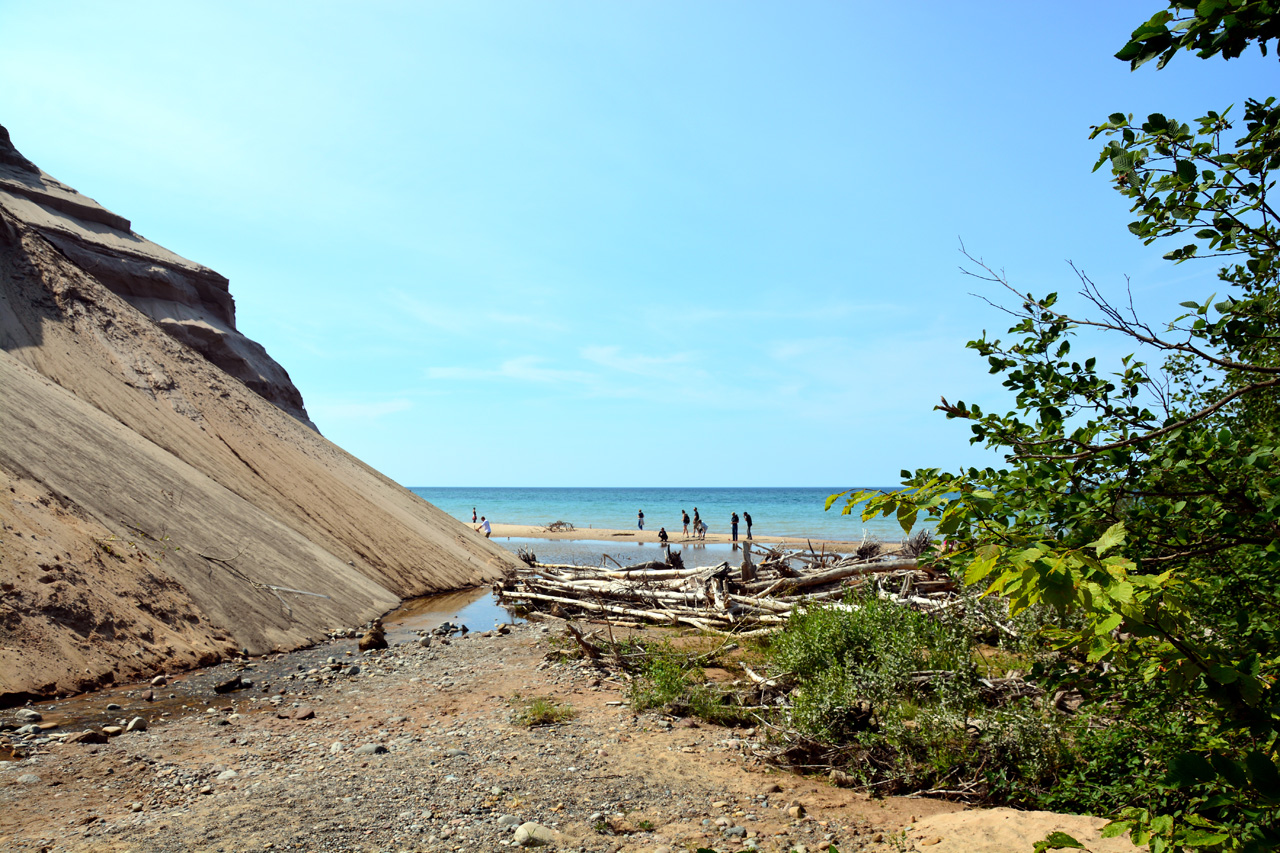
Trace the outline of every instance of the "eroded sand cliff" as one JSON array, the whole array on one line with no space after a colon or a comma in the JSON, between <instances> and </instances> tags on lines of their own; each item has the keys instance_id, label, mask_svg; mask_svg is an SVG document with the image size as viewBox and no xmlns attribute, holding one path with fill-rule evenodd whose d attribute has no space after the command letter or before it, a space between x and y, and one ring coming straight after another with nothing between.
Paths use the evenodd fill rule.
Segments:
<instances>
[{"instance_id":1,"label":"eroded sand cliff","mask_svg":"<svg viewBox=\"0 0 1280 853\"><path fill-rule=\"evenodd\" d=\"M115 679L203 663L245 648L254 653L306 644L331 627L361 623L406 597L486 582L512 566L510 555L322 438L312 427L298 391L262 347L235 332L233 306L225 278L134 235L127 221L43 174L16 152L0 127L0 526L0 702L81 690Z\"/></svg>"}]
</instances>

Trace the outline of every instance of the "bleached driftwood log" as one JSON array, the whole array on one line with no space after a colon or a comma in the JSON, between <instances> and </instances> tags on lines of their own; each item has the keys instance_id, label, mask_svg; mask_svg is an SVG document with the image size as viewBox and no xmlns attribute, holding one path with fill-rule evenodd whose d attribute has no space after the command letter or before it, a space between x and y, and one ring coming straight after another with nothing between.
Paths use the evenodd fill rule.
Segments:
<instances>
[{"instance_id":1,"label":"bleached driftwood log","mask_svg":"<svg viewBox=\"0 0 1280 853\"><path fill-rule=\"evenodd\" d=\"M718 633L770 630L786 622L797 609L839 600L854 590L869 588L878 597L928 612L963 606L952 579L918 566L915 560L873 556L865 559L818 550L790 551L770 547L756 562L748 544L740 572L733 572L728 561L705 567L685 567L678 552L666 552L668 563L653 561L614 568L535 563L494 587L501 601L571 619L574 613L590 618L664 624L683 624Z\"/></svg>"}]
</instances>

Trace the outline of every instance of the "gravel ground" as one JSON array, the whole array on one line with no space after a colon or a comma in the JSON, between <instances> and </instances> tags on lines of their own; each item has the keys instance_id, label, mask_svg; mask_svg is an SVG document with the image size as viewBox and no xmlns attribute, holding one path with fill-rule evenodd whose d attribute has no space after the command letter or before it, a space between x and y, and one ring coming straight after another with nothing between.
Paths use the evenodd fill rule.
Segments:
<instances>
[{"instance_id":1,"label":"gravel ground","mask_svg":"<svg viewBox=\"0 0 1280 853\"><path fill-rule=\"evenodd\" d=\"M362 654L349 638L274 658L207 669L162 686L136 685L66 703L35 707L47 730L20 736L18 711L0 712L9 740L23 760L0 762L0 851L60 851L484 851L545 842L556 849L586 851L765 850L892 849L905 826L918 818L958 809L952 804L917 800L877 800L760 765L750 754L755 733L629 711L619 686L581 663L556 663L546 652L559 627L534 624L404 645ZM573 708L576 716L565 724L531 728L513 723L513 696L542 696ZM66 742L65 734L137 717L147 720L147 730L120 733L103 744ZM220 695L213 687L239 675L252 686Z\"/></svg>"}]
</instances>

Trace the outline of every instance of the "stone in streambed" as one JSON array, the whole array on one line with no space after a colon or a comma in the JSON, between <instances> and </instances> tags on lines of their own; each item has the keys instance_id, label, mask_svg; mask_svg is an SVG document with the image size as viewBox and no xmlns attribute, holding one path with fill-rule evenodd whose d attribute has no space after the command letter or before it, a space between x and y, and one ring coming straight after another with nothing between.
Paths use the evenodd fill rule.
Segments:
<instances>
[{"instance_id":1,"label":"stone in streambed","mask_svg":"<svg viewBox=\"0 0 1280 853\"><path fill-rule=\"evenodd\" d=\"M103 733L91 730L86 730L72 735L65 740L65 743L72 744L106 744L109 738Z\"/></svg>"},{"instance_id":2,"label":"stone in streambed","mask_svg":"<svg viewBox=\"0 0 1280 853\"><path fill-rule=\"evenodd\" d=\"M363 652L388 648L388 644L386 640L383 626L380 619L375 619L371 626L361 638L358 644L359 651Z\"/></svg>"},{"instance_id":3,"label":"stone in streambed","mask_svg":"<svg viewBox=\"0 0 1280 853\"><path fill-rule=\"evenodd\" d=\"M239 675L214 686L213 691L218 694L223 694L242 689L248 686L244 683Z\"/></svg>"}]
</instances>

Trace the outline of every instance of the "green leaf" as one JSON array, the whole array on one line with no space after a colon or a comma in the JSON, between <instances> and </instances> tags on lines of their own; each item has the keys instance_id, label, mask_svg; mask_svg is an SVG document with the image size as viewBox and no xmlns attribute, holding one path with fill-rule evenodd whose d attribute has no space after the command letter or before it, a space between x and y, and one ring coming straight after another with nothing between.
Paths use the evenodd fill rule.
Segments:
<instances>
[{"instance_id":1,"label":"green leaf","mask_svg":"<svg viewBox=\"0 0 1280 853\"><path fill-rule=\"evenodd\" d=\"M1095 625L1095 632L1099 634L1108 634L1122 624L1123 618L1122 614L1115 613Z\"/></svg>"},{"instance_id":2,"label":"green leaf","mask_svg":"<svg viewBox=\"0 0 1280 853\"><path fill-rule=\"evenodd\" d=\"M1056 831L1048 834L1045 838L1034 845L1034 853L1042 853L1047 850L1070 848L1071 849L1085 849L1084 845L1067 833Z\"/></svg>"},{"instance_id":3,"label":"green leaf","mask_svg":"<svg viewBox=\"0 0 1280 853\"><path fill-rule=\"evenodd\" d=\"M1220 844L1230 838L1229 834L1202 829L1192 828L1184 831L1180 839L1182 845L1190 847L1202 847Z\"/></svg>"},{"instance_id":4,"label":"green leaf","mask_svg":"<svg viewBox=\"0 0 1280 853\"><path fill-rule=\"evenodd\" d=\"M915 506L907 503L900 503L897 508L897 519L900 526L904 533L910 533L915 524L918 512Z\"/></svg>"},{"instance_id":5,"label":"green leaf","mask_svg":"<svg viewBox=\"0 0 1280 853\"><path fill-rule=\"evenodd\" d=\"M1095 542L1089 543L1088 547L1095 548L1098 556L1102 556L1112 548L1122 543L1125 538L1125 528L1123 522L1116 522L1100 537Z\"/></svg>"}]
</instances>

